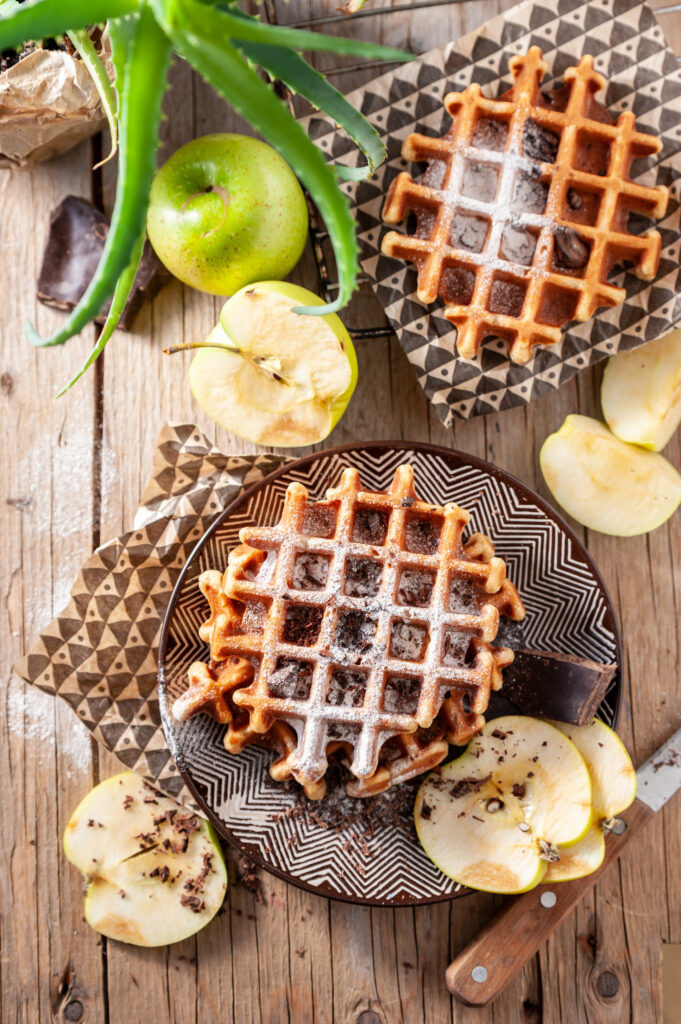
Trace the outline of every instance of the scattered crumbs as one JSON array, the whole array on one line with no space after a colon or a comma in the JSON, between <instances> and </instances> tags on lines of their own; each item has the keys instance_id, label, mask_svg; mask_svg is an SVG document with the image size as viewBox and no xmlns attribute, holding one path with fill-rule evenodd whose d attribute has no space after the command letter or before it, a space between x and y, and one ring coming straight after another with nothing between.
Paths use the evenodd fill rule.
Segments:
<instances>
[{"instance_id":1,"label":"scattered crumbs","mask_svg":"<svg viewBox=\"0 0 681 1024\"><path fill-rule=\"evenodd\" d=\"M301 959L305 957L306 953L306 949L305 948L295 949L296 956L297 956Z\"/></svg>"},{"instance_id":2,"label":"scattered crumbs","mask_svg":"<svg viewBox=\"0 0 681 1024\"><path fill-rule=\"evenodd\" d=\"M139 987L137 979L129 972L128 971L128 975L131 983L137 988Z\"/></svg>"},{"instance_id":3,"label":"scattered crumbs","mask_svg":"<svg viewBox=\"0 0 681 1024\"><path fill-rule=\"evenodd\" d=\"M405 970L409 970L414 969L414 965L408 961L404 961L403 960L402 965Z\"/></svg>"},{"instance_id":4,"label":"scattered crumbs","mask_svg":"<svg viewBox=\"0 0 681 1024\"><path fill-rule=\"evenodd\" d=\"M430 820L433 810L433 806L429 805L424 802L421 808L421 817L426 820Z\"/></svg>"},{"instance_id":5,"label":"scattered crumbs","mask_svg":"<svg viewBox=\"0 0 681 1024\"><path fill-rule=\"evenodd\" d=\"M522 783L515 783L512 787L512 794L516 797L520 799L524 797L526 792L525 787Z\"/></svg>"},{"instance_id":6,"label":"scattered crumbs","mask_svg":"<svg viewBox=\"0 0 681 1024\"><path fill-rule=\"evenodd\" d=\"M195 913L200 913L205 907L205 901L198 896L194 894L183 893L180 898L181 905L191 910Z\"/></svg>"},{"instance_id":7,"label":"scattered crumbs","mask_svg":"<svg viewBox=\"0 0 681 1024\"><path fill-rule=\"evenodd\" d=\"M529 780L529 778L533 778L535 775L536 774L532 771L529 771L526 776Z\"/></svg>"},{"instance_id":8,"label":"scattered crumbs","mask_svg":"<svg viewBox=\"0 0 681 1024\"><path fill-rule=\"evenodd\" d=\"M471 815L471 817L475 820L480 821L478 822L484 823L484 820L476 815Z\"/></svg>"},{"instance_id":9,"label":"scattered crumbs","mask_svg":"<svg viewBox=\"0 0 681 1024\"><path fill-rule=\"evenodd\" d=\"M125 890L119 888L118 893L121 899L122 899L126 898L126 894Z\"/></svg>"},{"instance_id":10,"label":"scattered crumbs","mask_svg":"<svg viewBox=\"0 0 681 1024\"><path fill-rule=\"evenodd\" d=\"M133 797L129 794L124 797L123 806L124 810L128 810L131 806L133 802ZM156 824L156 822L153 823Z\"/></svg>"},{"instance_id":11,"label":"scattered crumbs","mask_svg":"<svg viewBox=\"0 0 681 1024\"><path fill-rule=\"evenodd\" d=\"M166 883L170 876L170 870L166 864L162 866L157 866L149 873L149 877L153 878L158 877L162 883Z\"/></svg>"},{"instance_id":12,"label":"scattered crumbs","mask_svg":"<svg viewBox=\"0 0 681 1024\"><path fill-rule=\"evenodd\" d=\"M494 737L503 740L506 738L508 734L500 729L496 729L490 734Z\"/></svg>"},{"instance_id":13,"label":"scattered crumbs","mask_svg":"<svg viewBox=\"0 0 681 1024\"><path fill-rule=\"evenodd\" d=\"M257 870L255 862L245 854L240 854L237 858L236 862L237 878L238 883L252 893L259 903L264 903L260 880L257 874Z\"/></svg>"}]
</instances>

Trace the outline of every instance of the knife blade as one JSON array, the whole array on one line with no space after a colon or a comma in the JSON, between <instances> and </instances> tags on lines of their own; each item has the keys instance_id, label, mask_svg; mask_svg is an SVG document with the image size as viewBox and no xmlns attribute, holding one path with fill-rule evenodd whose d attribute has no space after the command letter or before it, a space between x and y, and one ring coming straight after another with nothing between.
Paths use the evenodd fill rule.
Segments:
<instances>
[{"instance_id":1,"label":"knife blade","mask_svg":"<svg viewBox=\"0 0 681 1024\"><path fill-rule=\"evenodd\" d=\"M681 729L678 729L637 771L637 796L634 802L616 821L624 823L606 837L606 850L603 862L597 871L582 878L556 884L541 885L510 900L491 920L472 942L459 954L446 970L446 984L453 996L466 1005L483 1006L493 1001L515 976L539 950L562 921L652 818L681 787Z\"/></svg>"}]
</instances>

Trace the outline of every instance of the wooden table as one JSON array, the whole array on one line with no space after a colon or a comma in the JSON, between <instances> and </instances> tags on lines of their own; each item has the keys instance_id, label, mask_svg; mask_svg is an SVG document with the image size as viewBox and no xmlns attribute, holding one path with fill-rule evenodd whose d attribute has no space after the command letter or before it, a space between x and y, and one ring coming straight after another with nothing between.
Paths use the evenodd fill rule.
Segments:
<instances>
[{"instance_id":1,"label":"wooden table","mask_svg":"<svg viewBox=\"0 0 681 1024\"><path fill-rule=\"evenodd\" d=\"M318 898L262 874L263 903L239 883L231 886L225 912L196 937L169 948L143 950L102 939L83 922L82 880L61 854L60 837L72 809L93 784L121 769L118 762L94 743L67 706L12 679L3 691L0 755L3 818L0 845L3 892L0 979L3 1024L78 1021L118 1024L238 1022L371 1024L497 1022L504 1024L652 1023L661 1020L660 966L663 942L681 942L681 799L675 798L492 1009L477 1011L453 1005L443 985L444 967L487 920L499 901L483 893L433 907L373 910ZM63 348L35 352L22 336L27 316L46 334L62 319L35 301L35 284L49 212L67 192L111 201L111 169L93 177L91 143L28 174L0 172L0 321L3 343L0 384L4 418L0 476L5 484L0 535L3 571L3 679L36 632L64 606L75 573L95 545L128 527L149 470L152 445L163 420L194 420L227 451L254 451L254 447L216 431L190 398L185 356L163 357L163 345L203 337L214 324L221 301L173 284L140 316L134 335L117 334L98 363L69 396L56 402L51 396L78 366L95 338L92 328ZM442 429L394 338L359 344L360 381L354 400L329 443L375 438L429 440L479 455L509 470L547 497L536 458L542 441L572 411L599 416L599 370L583 373L535 404ZM649 535L626 541L580 530L617 604L625 645L625 692L619 730L638 764L681 723L681 701L676 684L680 655L676 621L681 598L681 516ZM336 18L335 0L275 0L278 19L297 24L328 16L328 30L361 34L420 52L471 29L500 10L496 0L434 5L431 0L385 14L386 0L372 0L365 15L348 22ZM197 134L244 127L186 67L177 66L164 131L167 154ZM365 285L346 316L351 327L381 324L382 311ZM681 54L681 14L662 0L661 23ZM331 79L347 91L377 71L351 69L346 59ZM308 251L294 279L316 288L314 261ZM665 453L681 466L679 434ZM331 55L320 55L319 67L330 68Z\"/></svg>"}]
</instances>

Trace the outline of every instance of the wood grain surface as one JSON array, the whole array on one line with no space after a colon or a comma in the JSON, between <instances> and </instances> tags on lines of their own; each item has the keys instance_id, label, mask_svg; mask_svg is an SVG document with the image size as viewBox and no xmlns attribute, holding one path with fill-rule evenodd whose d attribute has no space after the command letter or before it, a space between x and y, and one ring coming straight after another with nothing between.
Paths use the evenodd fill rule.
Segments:
<instances>
[{"instance_id":1,"label":"wood grain surface","mask_svg":"<svg viewBox=\"0 0 681 1024\"><path fill-rule=\"evenodd\" d=\"M423 909L373 910L314 897L262 873L260 901L239 882L239 865L231 858L232 885L223 913L198 936L172 947L145 951L101 939L83 921L82 881L61 853L60 835L74 806L93 784L120 769L119 762L96 746L67 706L11 678L11 667L33 637L66 602L72 578L95 545L129 525L149 470L153 442L163 420L194 420L227 451L254 451L254 447L217 431L191 400L186 375L189 357L161 355L166 345L201 338L213 327L220 302L173 283L140 315L133 335L116 334L99 363L65 399L51 397L82 361L95 336L91 328L62 348L34 352L22 335L27 316L45 333L62 319L35 302L35 285L49 212L67 192L112 204L112 168L93 175L97 143L87 143L30 173L0 171L0 401L3 411L3 443L0 447L3 689L0 716L0 778L3 826L0 832L1 910L0 1003L2 1024L49 1024L66 1021L100 1024L253 1024L473 1024L654 1024L661 1019L661 944L681 940L681 798L671 801L495 1004L481 1011L454 1004L444 985L444 969L502 903L484 893ZM599 416L599 370L586 372L531 406L442 428L393 337L359 343L360 382L355 397L329 443L390 438L431 441L473 453L509 470L550 499L538 469L538 447L571 411ZM678 515L651 535L622 541L578 529L610 587L624 635L626 684L620 731L637 764L681 724L677 619L681 596L681 519ZM326 31L351 33L421 52L473 28L502 9L497 0L442 4L421 0L413 10L375 0L351 22L336 15L336 0L274 0L267 13L283 22L299 24L326 18ZM165 156L197 134L246 128L185 66L176 65L166 106ZM321 53L317 63L340 89L349 90L378 71ZM373 293L364 285L344 317L351 328L385 323ZM661 0L660 21L677 53L681 53L680 7ZM316 267L308 250L293 279L316 289ZM664 453L681 466L679 434Z\"/></svg>"}]
</instances>

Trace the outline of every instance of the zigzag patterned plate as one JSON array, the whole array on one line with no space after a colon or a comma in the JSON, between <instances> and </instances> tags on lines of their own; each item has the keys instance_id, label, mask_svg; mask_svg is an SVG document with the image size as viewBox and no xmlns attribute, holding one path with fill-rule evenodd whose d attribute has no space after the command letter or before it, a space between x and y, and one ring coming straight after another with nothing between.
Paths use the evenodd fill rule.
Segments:
<instances>
[{"instance_id":1,"label":"zigzag patterned plate","mask_svg":"<svg viewBox=\"0 0 681 1024\"><path fill-rule=\"evenodd\" d=\"M287 486L293 479L303 482L313 498L320 498L347 465L358 467L364 485L371 489L387 489L397 466L407 460L414 465L418 494L433 503L458 502L471 512L471 528L489 534L528 608L524 623L504 629L504 640L511 646L558 650L621 665L618 630L608 594L586 551L553 510L525 486L507 474L469 455L421 444L377 443L331 449L288 464L242 495L220 515L194 549L175 588L164 623L159 660L160 703L166 737L177 766L204 811L225 838L264 867L288 881L320 894L372 905L400 905L433 902L453 896L457 887L428 860L417 842L411 812L417 781L398 787L369 802L348 799L341 788L333 789L322 804L308 804L294 785L274 784L266 770L272 755L259 748L248 748L239 756L228 755L221 742L224 727L203 715L178 725L169 714L170 705L185 687L185 672L190 662L207 654L196 630L205 616L205 603L195 581L204 568L225 566L229 549L237 543L240 528L248 524L275 524L279 518ZM599 712L610 725L616 721L621 683L617 673Z\"/></svg>"}]
</instances>

